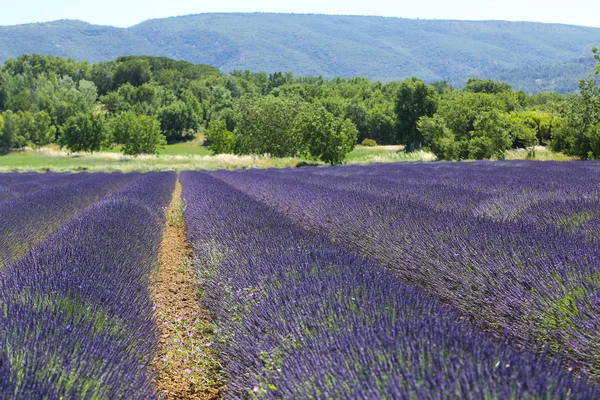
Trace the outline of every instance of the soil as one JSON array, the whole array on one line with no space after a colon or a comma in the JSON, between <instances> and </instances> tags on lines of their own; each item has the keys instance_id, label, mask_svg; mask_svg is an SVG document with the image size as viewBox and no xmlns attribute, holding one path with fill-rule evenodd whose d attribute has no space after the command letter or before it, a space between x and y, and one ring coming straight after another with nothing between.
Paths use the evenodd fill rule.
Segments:
<instances>
[{"instance_id":1,"label":"soil","mask_svg":"<svg viewBox=\"0 0 600 400\"><path fill-rule=\"evenodd\" d=\"M160 345L152 364L157 374L155 383L160 396L167 399L221 399L222 386L215 370L218 363L210 352L210 338L203 334L205 326L210 322L207 312L202 309L197 297L197 286L191 266L191 249L187 242L181 207L181 186L178 181L173 197L167 212L167 221L165 225L159 257L160 265L151 285L152 298L155 304L155 313L160 333Z\"/></svg>"}]
</instances>

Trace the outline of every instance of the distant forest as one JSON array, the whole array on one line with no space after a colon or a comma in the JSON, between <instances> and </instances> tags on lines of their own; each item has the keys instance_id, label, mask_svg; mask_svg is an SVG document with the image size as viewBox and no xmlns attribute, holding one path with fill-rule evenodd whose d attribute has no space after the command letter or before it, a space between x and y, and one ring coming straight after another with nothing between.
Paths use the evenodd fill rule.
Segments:
<instances>
[{"instance_id":1,"label":"distant forest","mask_svg":"<svg viewBox=\"0 0 600 400\"><path fill-rule=\"evenodd\" d=\"M428 83L444 80L461 89L469 78L491 79L509 83L514 89L532 93L547 91L573 92L578 90L578 79L586 78L592 63L589 52L593 45L600 45L600 28L526 22L484 21L419 20L382 17L245 13L220 14L204 14L149 20L129 28L91 25L80 21L65 20L52 22L0 27L0 62L26 54L38 53L54 55L92 62L111 61L124 54L156 56L210 65L225 73L237 70L266 71L290 71L296 76L323 76L326 80L338 77L363 77L384 82L417 77Z\"/></svg>"},{"instance_id":2,"label":"distant forest","mask_svg":"<svg viewBox=\"0 0 600 400\"><path fill-rule=\"evenodd\" d=\"M553 92L530 95L497 81L472 78L459 90L446 81L427 83L417 77L384 83L363 78L296 77L291 73L268 73L236 70L226 74L211 66L148 56L125 56L109 62L89 63L61 57L34 54L8 59L0 69L0 147L7 150L57 143L73 151L98 151L119 144L125 154L154 153L162 144L190 139L203 132L214 153L265 154L280 157L301 155L333 164L339 164L355 144L405 144L408 151L425 147L446 160L501 158L509 148L526 148L533 152L536 145L547 145L554 149L586 159L600 158L600 90L594 77L579 81L579 93L566 95ZM594 48L595 65L590 64L588 74L600 74L600 52Z\"/></svg>"}]
</instances>

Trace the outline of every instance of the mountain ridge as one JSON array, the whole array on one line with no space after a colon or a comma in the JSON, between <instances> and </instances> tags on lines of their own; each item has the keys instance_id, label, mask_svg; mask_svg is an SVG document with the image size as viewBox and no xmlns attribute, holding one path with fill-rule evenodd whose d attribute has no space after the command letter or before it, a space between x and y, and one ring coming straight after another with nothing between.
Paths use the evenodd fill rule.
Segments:
<instances>
[{"instance_id":1,"label":"mountain ridge","mask_svg":"<svg viewBox=\"0 0 600 400\"><path fill-rule=\"evenodd\" d=\"M460 87L469 77L492 78L498 75L506 77L506 72L529 69L525 76L535 75L535 67L565 64L591 55L591 46L600 44L600 28L563 24L503 21L424 20L393 17L271 13L208 13L151 19L126 28L90 24L79 20L61 20L18 25L0 26L0 61L26 53L52 54L93 62L112 60L122 55L143 55L162 56L215 66L225 73L239 68L265 72L289 71L299 76L321 75L327 78L362 76L375 80L386 81L416 76L427 81L445 80ZM563 75L542 81L565 80ZM524 85L539 88L531 83L526 81ZM570 76L567 80L576 82L576 77ZM560 74L560 68L553 68L554 73ZM564 68L573 74L573 68Z\"/></svg>"}]
</instances>

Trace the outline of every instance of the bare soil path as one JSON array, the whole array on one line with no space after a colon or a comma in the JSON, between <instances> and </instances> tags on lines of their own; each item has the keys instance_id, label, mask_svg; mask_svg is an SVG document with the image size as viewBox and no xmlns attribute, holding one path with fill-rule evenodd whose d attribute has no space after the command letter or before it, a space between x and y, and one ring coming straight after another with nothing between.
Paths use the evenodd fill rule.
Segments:
<instances>
[{"instance_id":1,"label":"bare soil path","mask_svg":"<svg viewBox=\"0 0 600 400\"><path fill-rule=\"evenodd\" d=\"M220 378L220 366L216 357L211 348L212 325L208 314L202 309L198 300L198 291L191 263L191 249L187 242L183 214L184 206L181 199L181 185L178 181L169 207L160 252L160 266L153 279L151 290L155 306L155 313L161 335L159 348L153 363L157 374L156 385L160 395L167 399L219 399L223 390L223 384Z\"/></svg>"}]
</instances>

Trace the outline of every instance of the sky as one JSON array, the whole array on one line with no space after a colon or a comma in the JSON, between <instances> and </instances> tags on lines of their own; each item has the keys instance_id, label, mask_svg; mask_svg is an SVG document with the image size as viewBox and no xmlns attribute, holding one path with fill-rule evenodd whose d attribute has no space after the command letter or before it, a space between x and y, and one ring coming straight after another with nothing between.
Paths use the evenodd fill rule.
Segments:
<instances>
[{"instance_id":1,"label":"sky","mask_svg":"<svg viewBox=\"0 0 600 400\"><path fill-rule=\"evenodd\" d=\"M148 19L182 15L215 12L265 12L352 15L370 15L428 19L497 20L548 22L600 27L600 0L506 0L502 1L480 0L430 0L414 1L370 0L357 2L340 0L304 0L292 2L277 0L229 0L209 1L187 0L110 0L96 1L74 0L30 0L28 1L11 1L10 6L0 7L0 25L11 25L50 21L61 19L78 19L95 24L128 27Z\"/></svg>"}]
</instances>

